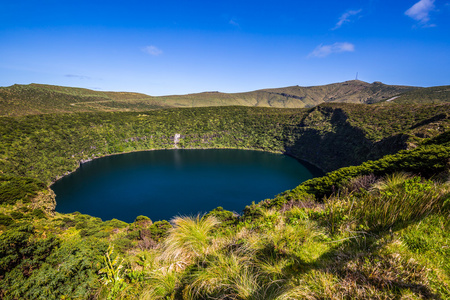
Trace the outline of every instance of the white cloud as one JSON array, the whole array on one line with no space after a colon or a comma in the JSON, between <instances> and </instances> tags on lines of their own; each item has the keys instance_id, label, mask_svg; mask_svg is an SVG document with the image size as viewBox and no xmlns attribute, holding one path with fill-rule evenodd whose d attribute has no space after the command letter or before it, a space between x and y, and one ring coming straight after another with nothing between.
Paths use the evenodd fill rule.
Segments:
<instances>
[{"instance_id":1,"label":"white cloud","mask_svg":"<svg viewBox=\"0 0 450 300\"><path fill-rule=\"evenodd\" d=\"M235 20L231 19L229 22L229 24L237 27L240 27L239 22L238 24Z\"/></svg>"},{"instance_id":2,"label":"white cloud","mask_svg":"<svg viewBox=\"0 0 450 300\"><path fill-rule=\"evenodd\" d=\"M404 14L423 24L426 24L430 19L429 14L434 8L434 1L436 0L420 0L420 1L416 3L410 8Z\"/></svg>"},{"instance_id":3,"label":"white cloud","mask_svg":"<svg viewBox=\"0 0 450 300\"><path fill-rule=\"evenodd\" d=\"M355 50L355 46L353 44L346 42L344 42L340 43L339 42L329 45L324 45L322 44L316 47L308 56L309 57L325 57L331 54L336 53L348 52L352 52Z\"/></svg>"},{"instance_id":4,"label":"white cloud","mask_svg":"<svg viewBox=\"0 0 450 300\"><path fill-rule=\"evenodd\" d=\"M87 79L91 79L90 77L82 75L71 74L67 74L63 76L70 78L75 78L83 80L85 79L89 80Z\"/></svg>"},{"instance_id":5,"label":"white cloud","mask_svg":"<svg viewBox=\"0 0 450 300\"><path fill-rule=\"evenodd\" d=\"M142 51L153 56L158 56L162 54L164 52L155 46L151 45L152 46L147 46L143 48L142 47Z\"/></svg>"},{"instance_id":6,"label":"white cloud","mask_svg":"<svg viewBox=\"0 0 450 300\"><path fill-rule=\"evenodd\" d=\"M340 28L344 23L350 22L350 18L353 16L357 15L357 14L361 13L362 9L358 9L360 10L352 10L348 11L343 14L342 14L333 30Z\"/></svg>"}]
</instances>

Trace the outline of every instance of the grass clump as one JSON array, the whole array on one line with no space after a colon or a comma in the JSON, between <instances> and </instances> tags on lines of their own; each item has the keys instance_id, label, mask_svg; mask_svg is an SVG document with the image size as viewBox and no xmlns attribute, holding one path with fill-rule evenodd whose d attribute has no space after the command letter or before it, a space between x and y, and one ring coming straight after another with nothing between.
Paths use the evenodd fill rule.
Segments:
<instances>
[{"instance_id":1,"label":"grass clump","mask_svg":"<svg viewBox=\"0 0 450 300\"><path fill-rule=\"evenodd\" d=\"M211 216L202 218L198 214L196 218L177 217L172 220L174 227L168 231L168 235L164 241L164 246L165 260L174 261L180 266L187 264L197 257L206 255L212 248L211 238L210 233L215 226L219 224L219 222L216 218Z\"/></svg>"},{"instance_id":2,"label":"grass clump","mask_svg":"<svg viewBox=\"0 0 450 300\"><path fill-rule=\"evenodd\" d=\"M414 221L441 210L445 201L449 196L449 190L447 186L424 179L418 176L412 177L406 174L397 173L388 176L373 187L376 191L363 198L363 204L359 205L355 212L360 220L366 224L369 228L380 229L384 229L399 223Z\"/></svg>"}]
</instances>

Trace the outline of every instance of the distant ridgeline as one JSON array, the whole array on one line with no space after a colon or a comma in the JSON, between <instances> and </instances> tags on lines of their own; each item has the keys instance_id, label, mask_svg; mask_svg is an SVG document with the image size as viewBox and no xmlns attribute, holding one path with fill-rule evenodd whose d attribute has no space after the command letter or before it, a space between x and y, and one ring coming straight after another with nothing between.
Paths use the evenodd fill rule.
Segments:
<instances>
[{"instance_id":1,"label":"distant ridgeline","mask_svg":"<svg viewBox=\"0 0 450 300\"><path fill-rule=\"evenodd\" d=\"M238 106L246 106L288 108L309 108L324 103L360 103L369 104L387 101L394 101L404 103L412 102L417 103L425 102L430 103L448 102L450 91L449 87L422 88L407 86L387 85L380 82L368 83L356 80L320 86L303 87L299 86L259 90L250 92L236 93L207 92L194 94L152 97L144 94L124 92L105 92L86 89L37 84L23 85L15 85L8 87L0 87L0 115L9 116L49 113L56 113L114 111L141 111L174 107Z\"/></svg>"}]
</instances>

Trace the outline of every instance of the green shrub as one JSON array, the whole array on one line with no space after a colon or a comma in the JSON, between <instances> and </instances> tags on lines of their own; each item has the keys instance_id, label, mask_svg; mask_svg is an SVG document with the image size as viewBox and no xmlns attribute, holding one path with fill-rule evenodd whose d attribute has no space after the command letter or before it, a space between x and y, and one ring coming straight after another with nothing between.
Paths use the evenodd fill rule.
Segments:
<instances>
[{"instance_id":1,"label":"green shrub","mask_svg":"<svg viewBox=\"0 0 450 300\"><path fill-rule=\"evenodd\" d=\"M227 210L225 210L221 207L217 207L202 217L204 218L208 218L209 216L213 216L220 221L220 226L222 227L226 227L233 226L238 221L238 217L237 214Z\"/></svg>"},{"instance_id":2,"label":"green shrub","mask_svg":"<svg viewBox=\"0 0 450 300\"><path fill-rule=\"evenodd\" d=\"M167 236L169 229L173 228L171 224L165 220L161 221L157 221L151 225L148 229L150 230L151 238L155 241L159 241L163 238Z\"/></svg>"},{"instance_id":3,"label":"green shrub","mask_svg":"<svg viewBox=\"0 0 450 300\"><path fill-rule=\"evenodd\" d=\"M305 192L309 194L315 195L317 199L322 199L323 197L339 191L340 188L349 183L350 179L363 175L373 174L377 176L381 176L401 171L414 173L426 177L430 177L445 170L449 167L448 163L450 158L450 147L432 145L430 146L424 146L411 150L400 151L396 154L386 156L376 161L368 161L358 166L347 167L328 173L324 176L308 180L291 191L287 192L285 196L291 197L296 199L296 195L304 195Z\"/></svg>"},{"instance_id":4,"label":"green shrub","mask_svg":"<svg viewBox=\"0 0 450 300\"><path fill-rule=\"evenodd\" d=\"M125 222L114 218L110 220L102 222L101 225L103 227L121 228L126 228L128 225L129 224Z\"/></svg>"},{"instance_id":5,"label":"green shrub","mask_svg":"<svg viewBox=\"0 0 450 300\"><path fill-rule=\"evenodd\" d=\"M77 299L91 299L99 287L99 277L98 272L101 266L100 256L106 251L107 245L87 239L82 241L74 240L62 242L53 236L45 239L39 239L33 238L33 229L20 228L13 231L8 231L8 235L0 238L0 257L7 257L8 268L4 269L3 278L0 282L0 290L9 292L3 295L5 299ZM4 241L8 246L7 253L2 252Z\"/></svg>"},{"instance_id":6,"label":"green shrub","mask_svg":"<svg viewBox=\"0 0 450 300\"><path fill-rule=\"evenodd\" d=\"M4 214L0 213L0 225L7 226L11 225L14 221L11 217Z\"/></svg>"},{"instance_id":7,"label":"green shrub","mask_svg":"<svg viewBox=\"0 0 450 300\"><path fill-rule=\"evenodd\" d=\"M15 219L18 220L24 218L24 214L20 212L16 211L14 211L10 213L10 216Z\"/></svg>"},{"instance_id":8,"label":"green shrub","mask_svg":"<svg viewBox=\"0 0 450 300\"><path fill-rule=\"evenodd\" d=\"M285 212L285 215L287 222L294 225L299 223L300 221L304 221L309 219L309 217L308 212L303 208L295 207Z\"/></svg>"},{"instance_id":9,"label":"green shrub","mask_svg":"<svg viewBox=\"0 0 450 300\"><path fill-rule=\"evenodd\" d=\"M248 219L260 218L262 215L263 217L263 211L262 207L254 202L252 202L252 204L245 207L243 211L243 215L244 219Z\"/></svg>"},{"instance_id":10,"label":"green shrub","mask_svg":"<svg viewBox=\"0 0 450 300\"><path fill-rule=\"evenodd\" d=\"M34 209L32 213L31 214L37 218L40 219L47 218L45 212L41 209Z\"/></svg>"},{"instance_id":11,"label":"green shrub","mask_svg":"<svg viewBox=\"0 0 450 300\"><path fill-rule=\"evenodd\" d=\"M12 205L21 200L24 202L29 202L32 198L36 196L38 192L46 188L44 183L38 180L33 178L23 177L14 177L10 176L0 175L0 204L8 204Z\"/></svg>"},{"instance_id":12,"label":"green shrub","mask_svg":"<svg viewBox=\"0 0 450 300\"><path fill-rule=\"evenodd\" d=\"M62 221L60 227L63 228L67 228L72 227L76 225L77 225L76 221L72 219L65 217L60 221Z\"/></svg>"},{"instance_id":13,"label":"green shrub","mask_svg":"<svg viewBox=\"0 0 450 300\"><path fill-rule=\"evenodd\" d=\"M151 222L151 219L150 218L146 216L140 215L141 216L137 216L134 222L136 223L141 222Z\"/></svg>"}]
</instances>

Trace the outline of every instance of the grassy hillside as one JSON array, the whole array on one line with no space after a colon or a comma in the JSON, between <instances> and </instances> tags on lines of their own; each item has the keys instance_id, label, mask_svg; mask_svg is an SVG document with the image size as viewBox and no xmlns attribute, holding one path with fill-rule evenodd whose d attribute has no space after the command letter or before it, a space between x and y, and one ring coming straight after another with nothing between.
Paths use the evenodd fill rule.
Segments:
<instances>
[{"instance_id":1,"label":"grassy hillside","mask_svg":"<svg viewBox=\"0 0 450 300\"><path fill-rule=\"evenodd\" d=\"M388 99L403 92L415 89L414 87L385 85L381 83L375 83L371 84L360 81L349 81L346 82L314 87L301 87L297 86L284 88L260 90L251 92L230 94L215 92L208 92L196 94L155 97L136 93L102 92L85 89L35 84L27 85L17 85L0 88L0 115L7 116L14 116L47 113L90 112L101 111L143 111L162 108L177 107L228 106L232 105L286 108L295 108L312 107L324 102L369 103L377 102Z\"/></svg>"},{"instance_id":2,"label":"grassy hillside","mask_svg":"<svg viewBox=\"0 0 450 300\"><path fill-rule=\"evenodd\" d=\"M246 106L271 107L282 108L299 108L312 107L325 102L368 103L373 103L388 99L404 92L416 89L416 87L387 85L378 82L371 84L365 82L353 80L341 83L332 84L321 86L304 87L296 86L273 89L266 89L242 93L233 93L229 94L217 92L208 92L196 94L155 97L155 100L162 104L175 107L223 106L235 105Z\"/></svg>"},{"instance_id":3,"label":"grassy hillside","mask_svg":"<svg viewBox=\"0 0 450 300\"><path fill-rule=\"evenodd\" d=\"M166 107L153 101L150 96L136 93L104 92L100 92L86 89L34 84L28 85L14 85L10 87L0 87L0 115L5 116L13 116L48 113L64 113L77 112L100 111L135 111L146 110Z\"/></svg>"},{"instance_id":4,"label":"grassy hillside","mask_svg":"<svg viewBox=\"0 0 450 300\"><path fill-rule=\"evenodd\" d=\"M419 89L407 92L392 100L393 102L401 104L410 104L431 103L429 104L438 103L445 103L450 102L450 86L440 86L436 87L432 87Z\"/></svg>"},{"instance_id":5,"label":"grassy hillside","mask_svg":"<svg viewBox=\"0 0 450 300\"><path fill-rule=\"evenodd\" d=\"M450 131L449 104L404 105L388 102L375 105L328 103L307 109L289 109L258 107L215 107L175 108L137 112L76 112L68 114L51 113L0 118L0 299L278 299L450 299L450 186L448 181L450 169ZM283 152L311 162L329 172L325 176L307 181L292 190L246 207L241 216L218 207L204 216L177 217L172 220L155 222L144 216L137 216L134 223L126 223L115 219L107 221L78 213L56 214L54 194L48 187L52 180L75 169L83 161L110 154L149 149L176 148L236 148ZM94 97L89 90L80 90L78 95L70 94L81 102ZM181 134L180 142L174 144L175 133Z\"/></svg>"}]
</instances>

